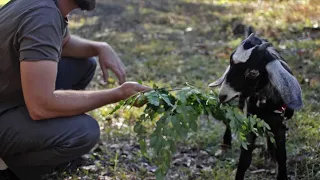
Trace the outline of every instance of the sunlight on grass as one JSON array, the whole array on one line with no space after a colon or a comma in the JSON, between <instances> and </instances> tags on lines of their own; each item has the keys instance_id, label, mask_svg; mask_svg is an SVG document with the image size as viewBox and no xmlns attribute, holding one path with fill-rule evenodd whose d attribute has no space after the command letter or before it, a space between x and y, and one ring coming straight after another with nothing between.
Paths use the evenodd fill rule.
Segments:
<instances>
[{"instance_id":1,"label":"sunlight on grass","mask_svg":"<svg viewBox=\"0 0 320 180\"><path fill-rule=\"evenodd\" d=\"M0 0L0 6L1 6L7 3L9 0Z\"/></svg>"}]
</instances>

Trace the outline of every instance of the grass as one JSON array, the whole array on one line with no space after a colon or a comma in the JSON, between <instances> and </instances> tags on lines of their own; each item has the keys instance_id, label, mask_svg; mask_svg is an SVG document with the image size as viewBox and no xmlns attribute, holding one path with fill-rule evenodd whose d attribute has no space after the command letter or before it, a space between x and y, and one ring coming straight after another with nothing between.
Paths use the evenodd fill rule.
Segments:
<instances>
[{"instance_id":1,"label":"grass","mask_svg":"<svg viewBox=\"0 0 320 180\"><path fill-rule=\"evenodd\" d=\"M319 7L316 0L265 1L191 0L160 1L146 0L142 1L110 0L98 0L97 9L93 12L73 12L70 18L70 28L72 33L95 40L104 41L113 46L127 67L128 80L142 80L146 85L155 83L163 87L175 87L188 82L200 88L206 89L208 84L220 76L226 68L230 54L243 38L243 26L248 24L253 26L259 34L272 42L288 62L301 84L303 91L304 108L295 114L293 119L287 122L288 129L287 134L288 168L290 179L306 179L311 180L320 179L320 125L319 121L320 95L320 41L316 31L309 31L304 27L318 27L320 23ZM100 123L102 132L101 141L88 156L97 169L81 168L75 172L60 175L59 179L125 179L154 179L154 167L141 156L132 128L142 109L134 108L129 111L121 111L111 117L107 114L116 105L109 105L90 112ZM200 128L198 133L190 134L188 138L180 142L178 151L174 158L174 162L167 179L233 179L239 155L239 143L234 141L232 150L224 157L214 157L222 138L224 127L221 123L203 118L199 121ZM253 161L246 175L246 179L274 179L276 166L272 163L265 160L264 148L257 148L254 152ZM108 85L101 85L101 71L97 68L97 73L89 88L94 89L110 88L116 86L114 76L110 77ZM257 144L263 144L263 140L259 139ZM0 4L5 2L0 0Z\"/></svg>"}]
</instances>

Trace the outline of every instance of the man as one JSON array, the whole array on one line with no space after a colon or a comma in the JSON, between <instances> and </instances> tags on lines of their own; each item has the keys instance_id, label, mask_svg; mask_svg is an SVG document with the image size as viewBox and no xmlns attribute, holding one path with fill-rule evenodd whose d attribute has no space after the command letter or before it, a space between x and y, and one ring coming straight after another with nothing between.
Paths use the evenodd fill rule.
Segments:
<instances>
[{"instance_id":1,"label":"man","mask_svg":"<svg viewBox=\"0 0 320 180\"><path fill-rule=\"evenodd\" d=\"M151 89L134 82L126 82L123 64L112 48L106 43L87 40L71 36L67 28L68 23L67 16L73 9L90 10L95 9L95 0L12 0L0 9L0 150L0 180L2 174L14 173L19 180L36 180L54 168L77 158L90 151L99 139L100 131L98 123L91 117L85 114L87 112L107 104L114 103L127 98L138 92L145 91ZM106 81L109 69L118 76L120 86L112 89L95 91L84 90L91 80L95 72L96 64L95 56L97 56Z\"/></svg>"}]
</instances>

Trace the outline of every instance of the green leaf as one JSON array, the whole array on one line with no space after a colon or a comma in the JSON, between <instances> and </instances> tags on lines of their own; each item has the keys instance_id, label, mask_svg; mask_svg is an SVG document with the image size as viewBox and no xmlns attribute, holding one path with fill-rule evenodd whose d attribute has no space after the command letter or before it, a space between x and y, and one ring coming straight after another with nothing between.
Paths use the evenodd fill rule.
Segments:
<instances>
[{"instance_id":1,"label":"green leaf","mask_svg":"<svg viewBox=\"0 0 320 180\"><path fill-rule=\"evenodd\" d=\"M271 130L270 126L266 123L264 123L264 126L269 130Z\"/></svg>"},{"instance_id":2,"label":"green leaf","mask_svg":"<svg viewBox=\"0 0 320 180\"><path fill-rule=\"evenodd\" d=\"M176 143L171 139L169 140L168 141L170 147L170 151L173 153L175 153L177 148L176 147Z\"/></svg>"},{"instance_id":3,"label":"green leaf","mask_svg":"<svg viewBox=\"0 0 320 180\"><path fill-rule=\"evenodd\" d=\"M177 93L177 99L181 101L182 104L186 104L187 100L186 91L185 89L180 91Z\"/></svg>"},{"instance_id":4,"label":"green leaf","mask_svg":"<svg viewBox=\"0 0 320 180\"><path fill-rule=\"evenodd\" d=\"M248 147L246 142L242 142L242 147L246 150L248 150Z\"/></svg>"},{"instance_id":5,"label":"green leaf","mask_svg":"<svg viewBox=\"0 0 320 180\"><path fill-rule=\"evenodd\" d=\"M147 148L145 139L140 139L139 142L142 155L146 157L147 155Z\"/></svg>"},{"instance_id":6,"label":"green leaf","mask_svg":"<svg viewBox=\"0 0 320 180\"><path fill-rule=\"evenodd\" d=\"M150 139L150 145L152 148L155 147L158 142L158 138L155 134L155 136L152 136Z\"/></svg>"},{"instance_id":7,"label":"green leaf","mask_svg":"<svg viewBox=\"0 0 320 180\"><path fill-rule=\"evenodd\" d=\"M192 130L196 132L198 127L197 122L196 124L195 120L191 120L189 123L189 125Z\"/></svg>"},{"instance_id":8,"label":"green leaf","mask_svg":"<svg viewBox=\"0 0 320 180\"><path fill-rule=\"evenodd\" d=\"M234 120L230 120L230 121L229 125L231 129L235 129L236 125L235 126L235 121Z\"/></svg>"},{"instance_id":9,"label":"green leaf","mask_svg":"<svg viewBox=\"0 0 320 180\"><path fill-rule=\"evenodd\" d=\"M276 143L274 138L272 137L270 137L270 142L274 144Z\"/></svg>"},{"instance_id":10,"label":"green leaf","mask_svg":"<svg viewBox=\"0 0 320 180\"><path fill-rule=\"evenodd\" d=\"M159 153L162 147L164 147L164 145L166 142L166 141L162 136L158 136L157 140L154 146L154 148L157 154Z\"/></svg>"},{"instance_id":11,"label":"green leaf","mask_svg":"<svg viewBox=\"0 0 320 180\"><path fill-rule=\"evenodd\" d=\"M165 163L167 167L171 165L170 164L172 157L171 151L170 151L166 149L162 149L163 158ZM162 169L165 171L167 171L167 169Z\"/></svg>"},{"instance_id":12,"label":"green leaf","mask_svg":"<svg viewBox=\"0 0 320 180\"><path fill-rule=\"evenodd\" d=\"M159 106L160 104L160 102L158 94L156 91L153 91L145 93L145 97L146 96L149 103L155 106Z\"/></svg>"},{"instance_id":13,"label":"green leaf","mask_svg":"<svg viewBox=\"0 0 320 180\"><path fill-rule=\"evenodd\" d=\"M171 118L171 122L175 130L179 135L181 130L181 125L179 119L178 121L177 116L172 116Z\"/></svg>"},{"instance_id":14,"label":"green leaf","mask_svg":"<svg viewBox=\"0 0 320 180\"><path fill-rule=\"evenodd\" d=\"M257 123L257 127L260 128L262 128L264 124L263 123L262 121L258 121Z\"/></svg>"},{"instance_id":15,"label":"green leaf","mask_svg":"<svg viewBox=\"0 0 320 180\"><path fill-rule=\"evenodd\" d=\"M138 135L143 133L144 128L142 124L139 122L134 126L134 132L138 134Z\"/></svg>"},{"instance_id":16,"label":"green leaf","mask_svg":"<svg viewBox=\"0 0 320 180\"><path fill-rule=\"evenodd\" d=\"M157 180L163 180L164 179L164 175L162 173L160 168L159 168L155 171L156 179Z\"/></svg>"},{"instance_id":17,"label":"green leaf","mask_svg":"<svg viewBox=\"0 0 320 180\"><path fill-rule=\"evenodd\" d=\"M181 137L185 139L185 137L186 139L189 131L185 128L181 128L180 133L179 133Z\"/></svg>"},{"instance_id":18,"label":"green leaf","mask_svg":"<svg viewBox=\"0 0 320 180\"><path fill-rule=\"evenodd\" d=\"M168 105L173 107L172 102L171 104L169 97L168 99L168 95L164 94L159 94L159 97L164 100L167 104Z\"/></svg>"},{"instance_id":19,"label":"green leaf","mask_svg":"<svg viewBox=\"0 0 320 180\"><path fill-rule=\"evenodd\" d=\"M109 115L113 114L121 108L124 104L124 100L121 100L109 114Z\"/></svg>"},{"instance_id":20,"label":"green leaf","mask_svg":"<svg viewBox=\"0 0 320 180\"><path fill-rule=\"evenodd\" d=\"M172 116L168 115L170 116L166 117L164 124L167 125L171 122Z\"/></svg>"}]
</instances>

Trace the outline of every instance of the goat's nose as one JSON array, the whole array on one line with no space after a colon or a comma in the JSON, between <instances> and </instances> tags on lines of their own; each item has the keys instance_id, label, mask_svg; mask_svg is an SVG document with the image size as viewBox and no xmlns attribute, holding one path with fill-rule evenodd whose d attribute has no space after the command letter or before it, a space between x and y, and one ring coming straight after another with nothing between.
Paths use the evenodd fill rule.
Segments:
<instances>
[{"instance_id":1,"label":"goat's nose","mask_svg":"<svg viewBox=\"0 0 320 180\"><path fill-rule=\"evenodd\" d=\"M219 101L222 103L224 103L227 98L227 95L219 95Z\"/></svg>"}]
</instances>

